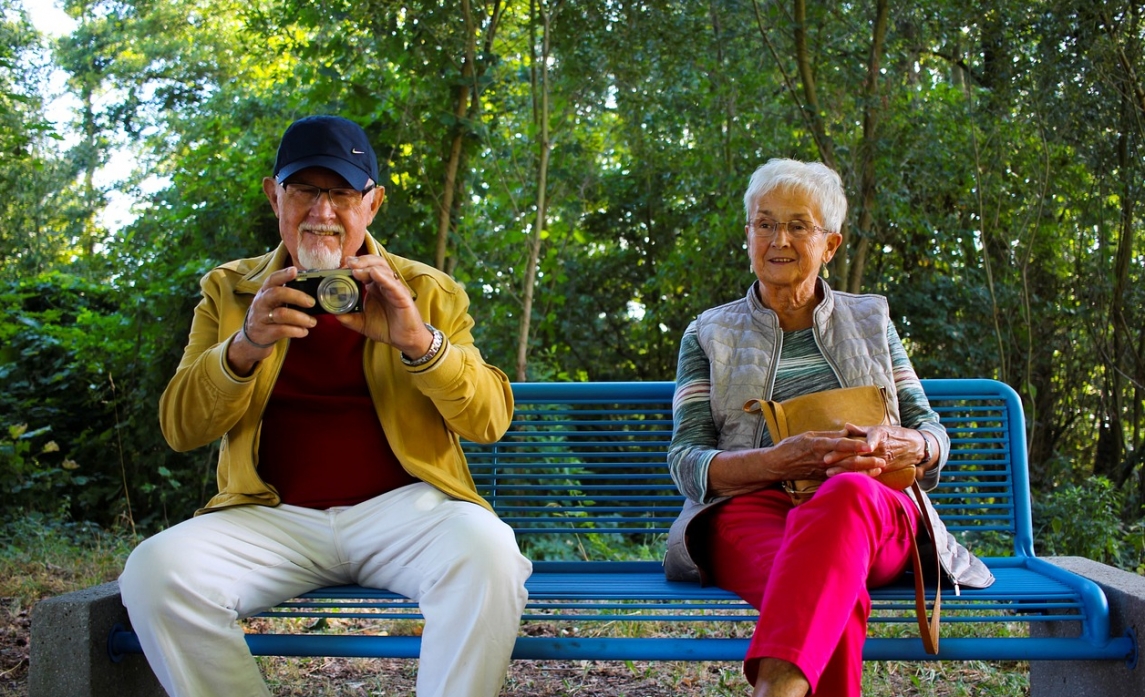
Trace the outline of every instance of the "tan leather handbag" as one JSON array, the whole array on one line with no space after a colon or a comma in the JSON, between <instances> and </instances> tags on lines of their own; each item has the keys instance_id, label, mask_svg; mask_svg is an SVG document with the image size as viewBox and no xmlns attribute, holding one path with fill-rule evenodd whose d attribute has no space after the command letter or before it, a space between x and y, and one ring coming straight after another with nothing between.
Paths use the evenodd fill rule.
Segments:
<instances>
[{"instance_id":1,"label":"tan leather handbag","mask_svg":"<svg viewBox=\"0 0 1145 697\"><path fill-rule=\"evenodd\" d=\"M817 392L778 402L773 400L751 400L742 407L748 412L761 412L774 445L793 435L809 431L840 430L848 423L858 426L889 425L891 421L885 387L870 385ZM933 656L938 653L941 598L941 583L936 589L932 615L928 622L921 558L916 539L912 537L911 546L917 620L925 651ZM912 489L921 503L923 494L915 479L915 468L904 468L878 476L879 481L896 490ZM782 483L794 504L798 505L810 499L823 482L819 480L795 480ZM935 535L926 508L922 505L920 522L933 541ZM936 578L941 578L941 569L936 559Z\"/></svg>"},{"instance_id":2,"label":"tan leather handbag","mask_svg":"<svg viewBox=\"0 0 1145 697\"><path fill-rule=\"evenodd\" d=\"M816 430L841 430L846 423L862 426L887 425L891 423L885 386L868 385L830 390L800 396L779 402L771 400L750 400L744 407L745 411L761 411L774 445L793 435ZM783 486L796 505L808 500L822 483L822 480L795 480L783 482ZM915 479L913 468L904 468L880 475L879 481L896 490L906 490Z\"/></svg>"}]
</instances>

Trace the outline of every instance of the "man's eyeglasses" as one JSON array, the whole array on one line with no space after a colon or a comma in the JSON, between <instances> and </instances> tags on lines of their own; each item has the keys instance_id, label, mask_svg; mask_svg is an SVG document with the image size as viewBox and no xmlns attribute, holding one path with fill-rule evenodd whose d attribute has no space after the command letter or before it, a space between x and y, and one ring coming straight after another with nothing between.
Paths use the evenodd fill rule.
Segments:
<instances>
[{"instance_id":1,"label":"man's eyeglasses","mask_svg":"<svg viewBox=\"0 0 1145 697\"><path fill-rule=\"evenodd\" d=\"M329 200L333 208L339 210L352 209L361 203L365 195L376 187L372 184L361 191L351 188L323 188L306 184L287 182L282 185L286 192L288 201L291 205L309 209L315 205L323 193L327 194Z\"/></svg>"},{"instance_id":2,"label":"man's eyeglasses","mask_svg":"<svg viewBox=\"0 0 1145 697\"><path fill-rule=\"evenodd\" d=\"M785 228L790 238L797 239L804 239L818 232L829 232L823 228L801 220L794 220L783 222L762 219L752 222L750 226L757 236L767 239L775 238L781 228Z\"/></svg>"}]
</instances>

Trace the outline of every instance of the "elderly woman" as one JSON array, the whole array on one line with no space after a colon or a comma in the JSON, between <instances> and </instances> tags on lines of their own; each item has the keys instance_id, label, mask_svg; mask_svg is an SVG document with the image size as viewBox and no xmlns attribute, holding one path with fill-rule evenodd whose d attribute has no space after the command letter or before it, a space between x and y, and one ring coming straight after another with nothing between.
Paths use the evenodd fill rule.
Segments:
<instances>
[{"instance_id":1,"label":"elderly woman","mask_svg":"<svg viewBox=\"0 0 1145 697\"><path fill-rule=\"evenodd\" d=\"M741 596L762 613L743 665L755 696L860 695L862 650L871 603L868 589L889 583L903 573L911 558L911 538L919 533L920 508L926 507L935 526L934 545L945 573L956 584L983 588L994 581L988 569L946 533L924 494L920 500L880 483L879 475L910 467L922 490L935 487L950 441L923 393L881 296L835 293L817 276L839 248L847 204L839 175L822 164L773 159L753 173L745 198L747 248L756 280L743 299L704 312L686 329L680 347L674 409L676 427L669 455L672 476L688 502L672 529L665 566L669 579L710 581ZM848 425L840 431L810 431L773 443L759 413L745 410L745 403L761 399L782 400L819 391L862 385L885 386L892 425ZM793 480L823 480L814 496L797 506L781 483Z\"/></svg>"}]
</instances>

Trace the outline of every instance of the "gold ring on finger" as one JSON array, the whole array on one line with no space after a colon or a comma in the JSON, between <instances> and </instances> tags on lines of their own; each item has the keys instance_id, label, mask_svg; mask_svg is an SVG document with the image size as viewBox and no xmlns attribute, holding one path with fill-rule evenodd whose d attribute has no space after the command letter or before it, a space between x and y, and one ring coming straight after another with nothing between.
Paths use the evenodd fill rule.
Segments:
<instances>
[{"instance_id":1,"label":"gold ring on finger","mask_svg":"<svg viewBox=\"0 0 1145 697\"><path fill-rule=\"evenodd\" d=\"M268 312L268 323L270 324L274 324L275 322L273 313L273 309Z\"/></svg>"}]
</instances>

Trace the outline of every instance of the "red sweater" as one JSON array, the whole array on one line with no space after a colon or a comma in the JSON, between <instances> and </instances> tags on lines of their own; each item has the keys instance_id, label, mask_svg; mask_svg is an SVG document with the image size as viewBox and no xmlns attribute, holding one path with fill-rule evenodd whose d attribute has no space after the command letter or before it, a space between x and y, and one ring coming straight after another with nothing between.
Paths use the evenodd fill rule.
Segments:
<instances>
[{"instance_id":1,"label":"red sweater","mask_svg":"<svg viewBox=\"0 0 1145 697\"><path fill-rule=\"evenodd\" d=\"M258 469L264 481L277 489L283 503L319 509L353 505L415 481L399 464L381 427L365 377L363 366L364 336L341 325L333 315L317 315L318 323L304 339L293 339L262 419Z\"/></svg>"}]
</instances>

